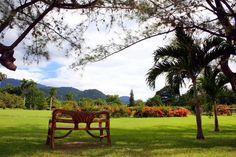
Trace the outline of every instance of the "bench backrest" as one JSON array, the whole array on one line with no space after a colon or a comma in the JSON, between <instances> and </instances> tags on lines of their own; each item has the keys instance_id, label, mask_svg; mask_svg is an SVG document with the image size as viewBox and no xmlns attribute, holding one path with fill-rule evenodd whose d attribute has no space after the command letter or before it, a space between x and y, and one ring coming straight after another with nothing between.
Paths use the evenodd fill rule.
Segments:
<instances>
[{"instance_id":1,"label":"bench backrest","mask_svg":"<svg viewBox=\"0 0 236 157\"><path fill-rule=\"evenodd\" d=\"M53 112L52 118L52 122L55 124L56 122L73 123L75 124L75 128L79 127L78 126L78 123L86 123L88 127L89 127L92 122L93 122L95 118L101 118L99 117L103 115L103 119L104 118L109 121L109 112L105 111L91 112L93 111L81 111L71 110L55 109Z\"/></svg>"}]
</instances>

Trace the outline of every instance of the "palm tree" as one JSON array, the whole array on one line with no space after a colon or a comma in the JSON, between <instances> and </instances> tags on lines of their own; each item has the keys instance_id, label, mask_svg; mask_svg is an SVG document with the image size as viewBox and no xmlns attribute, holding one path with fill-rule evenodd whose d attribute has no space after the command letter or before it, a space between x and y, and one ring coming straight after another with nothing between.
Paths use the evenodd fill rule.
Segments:
<instances>
[{"instance_id":1,"label":"palm tree","mask_svg":"<svg viewBox=\"0 0 236 157\"><path fill-rule=\"evenodd\" d=\"M147 74L147 82L150 87L154 89L155 87L155 81L158 76L162 74L166 74L167 83L174 86L181 86L185 84L184 79L186 78L191 80L193 88L193 96L196 115L197 130L197 134L196 139L204 139L202 128L201 114L200 107L200 103L197 97L196 81L198 76L205 66L211 61L216 58L218 51L220 43L224 40L220 38L215 38L209 39L205 42L204 42L202 47L194 42L193 38L189 35L184 32L182 28L176 28L176 39L169 45L163 48L158 49L154 53L154 64Z\"/></svg>"},{"instance_id":2,"label":"palm tree","mask_svg":"<svg viewBox=\"0 0 236 157\"><path fill-rule=\"evenodd\" d=\"M203 90L205 95L207 95L207 99L210 106L213 106L214 117L215 124L214 131L218 132L219 130L219 126L217 114L217 108L216 103L218 95L224 90L226 84L230 82L229 81L223 74L220 69L216 68L213 68L209 66L207 66L204 71L204 77L199 78L200 88L202 90Z\"/></svg>"},{"instance_id":3,"label":"palm tree","mask_svg":"<svg viewBox=\"0 0 236 157\"><path fill-rule=\"evenodd\" d=\"M53 99L54 101L57 91L58 90L54 87L50 89L50 94L49 92L50 96L50 111L52 109Z\"/></svg>"}]
</instances>

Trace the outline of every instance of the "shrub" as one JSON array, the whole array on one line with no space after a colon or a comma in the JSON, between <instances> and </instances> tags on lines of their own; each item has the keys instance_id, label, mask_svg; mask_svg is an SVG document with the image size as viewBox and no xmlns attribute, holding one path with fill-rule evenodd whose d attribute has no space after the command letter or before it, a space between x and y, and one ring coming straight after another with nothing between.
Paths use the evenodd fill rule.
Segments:
<instances>
[{"instance_id":1,"label":"shrub","mask_svg":"<svg viewBox=\"0 0 236 157\"><path fill-rule=\"evenodd\" d=\"M217 105L217 115L232 115L232 114L228 106L226 105Z\"/></svg>"},{"instance_id":2,"label":"shrub","mask_svg":"<svg viewBox=\"0 0 236 157\"><path fill-rule=\"evenodd\" d=\"M155 106L151 107L147 106L145 106L141 108L135 107L130 108L132 114L130 115L134 117L185 117L189 114L191 114L191 113L188 109L181 107L182 108L177 108L175 109L169 106L158 106L160 107Z\"/></svg>"}]
</instances>

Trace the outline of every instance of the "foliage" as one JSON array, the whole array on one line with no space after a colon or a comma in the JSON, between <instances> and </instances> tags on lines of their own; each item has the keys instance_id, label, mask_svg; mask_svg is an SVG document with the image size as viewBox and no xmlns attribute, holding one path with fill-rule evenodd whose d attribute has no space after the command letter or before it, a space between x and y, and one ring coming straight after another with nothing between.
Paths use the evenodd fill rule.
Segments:
<instances>
[{"instance_id":1,"label":"foliage","mask_svg":"<svg viewBox=\"0 0 236 157\"><path fill-rule=\"evenodd\" d=\"M105 105L106 103L107 102L103 99L99 98L100 99L95 99L94 102L95 105Z\"/></svg>"},{"instance_id":2,"label":"foliage","mask_svg":"<svg viewBox=\"0 0 236 157\"><path fill-rule=\"evenodd\" d=\"M3 79L4 81L7 77L7 75L0 72L0 83Z\"/></svg>"},{"instance_id":3,"label":"foliage","mask_svg":"<svg viewBox=\"0 0 236 157\"><path fill-rule=\"evenodd\" d=\"M130 110L134 111L133 114L134 117L185 117L192 113L187 109L182 107L180 108L173 108L169 106L156 106L148 107L150 106L145 106L141 108L133 108Z\"/></svg>"},{"instance_id":4,"label":"foliage","mask_svg":"<svg viewBox=\"0 0 236 157\"><path fill-rule=\"evenodd\" d=\"M107 95L105 99L108 104L122 104L118 95Z\"/></svg>"},{"instance_id":5,"label":"foliage","mask_svg":"<svg viewBox=\"0 0 236 157\"><path fill-rule=\"evenodd\" d=\"M16 87L10 84L7 85L3 88L0 89L0 91L9 93L10 94L14 94L19 96L22 95L22 91L20 87Z\"/></svg>"},{"instance_id":6,"label":"foliage","mask_svg":"<svg viewBox=\"0 0 236 157\"><path fill-rule=\"evenodd\" d=\"M227 88L223 89L219 94L219 102L222 104L235 104L236 102L236 93L234 91Z\"/></svg>"},{"instance_id":7,"label":"foliage","mask_svg":"<svg viewBox=\"0 0 236 157\"><path fill-rule=\"evenodd\" d=\"M143 100L139 99L135 101L135 106L144 106L145 104L145 102Z\"/></svg>"},{"instance_id":8,"label":"foliage","mask_svg":"<svg viewBox=\"0 0 236 157\"><path fill-rule=\"evenodd\" d=\"M200 90L198 90L202 92L202 95L206 97L207 105L206 110L207 108L208 114L212 115L212 111L214 112L215 122L215 128L214 130L218 132L219 130L219 126L217 109L216 104L219 98L219 94L223 91L223 89L227 88L226 85L230 81L222 74L220 68L207 66L204 70L204 74L203 77L199 78L200 82L199 84L200 86Z\"/></svg>"},{"instance_id":9,"label":"foliage","mask_svg":"<svg viewBox=\"0 0 236 157\"><path fill-rule=\"evenodd\" d=\"M150 98L146 101L145 105L150 106L157 106L162 105L161 97L158 95L153 96L155 97Z\"/></svg>"},{"instance_id":10,"label":"foliage","mask_svg":"<svg viewBox=\"0 0 236 157\"><path fill-rule=\"evenodd\" d=\"M215 67L216 68L208 66L204 69L204 75L198 79L199 83L199 91L202 92L202 95L206 95L208 100L208 102L213 103L216 101L220 101L217 99L219 98L219 94L223 92L223 91L226 87L226 84L230 82L229 81L222 73L219 68Z\"/></svg>"},{"instance_id":11,"label":"foliage","mask_svg":"<svg viewBox=\"0 0 236 157\"><path fill-rule=\"evenodd\" d=\"M76 101L70 100L66 100L68 101L64 101L63 100L62 105L61 107L57 107L56 105L56 108L61 108L67 110L78 110L79 108L77 107L79 107Z\"/></svg>"},{"instance_id":12,"label":"foliage","mask_svg":"<svg viewBox=\"0 0 236 157\"><path fill-rule=\"evenodd\" d=\"M65 100L70 101L74 100L74 96L72 92L68 92L65 97Z\"/></svg>"},{"instance_id":13,"label":"foliage","mask_svg":"<svg viewBox=\"0 0 236 157\"><path fill-rule=\"evenodd\" d=\"M173 87L175 86L166 85L168 86L164 86L163 88L156 92L156 95L160 95L161 99L161 100L163 103L164 104L172 104L176 102L176 100L180 95L178 86Z\"/></svg>"},{"instance_id":14,"label":"foliage","mask_svg":"<svg viewBox=\"0 0 236 157\"><path fill-rule=\"evenodd\" d=\"M166 74L166 78L167 84L176 89L180 89L181 86L185 84L185 79L190 79L192 84L193 98L193 103L195 108L197 127L198 131L197 132L197 139L204 139L202 128L200 104L200 102L197 91L197 86L196 82L197 78L201 72L211 61L215 59L215 56L222 52L226 47L220 45L224 45L225 41L221 38L217 37L210 38L205 41L202 45L199 45L190 34L188 34L184 31L182 27L177 28L175 34L176 38L172 42L171 44L166 46L162 48L157 49L154 53L154 64L147 74L147 83L150 87L154 89L157 77L162 74Z\"/></svg>"},{"instance_id":15,"label":"foliage","mask_svg":"<svg viewBox=\"0 0 236 157\"><path fill-rule=\"evenodd\" d=\"M134 106L135 103L133 90L131 90L129 100L129 106Z\"/></svg>"},{"instance_id":16,"label":"foliage","mask_svg":"<svg viewBox=\"0 0 236 157\"><path fill-rule=\"evenodd\" d=\"M19 96L12 94L11 94L4 92L0 92L0 108L23 108L23 99Z\"/></svg>"},{"instance_id":17,"label":"foliage","mask_svg":"<svg viewBox=\"0 0 236 157\"><path fill-rule=\"evenodd\" d=\"M36 88L31 88L27 91L29 92L25 95L26 97L25 107L29 109L40 109L38 110L46 109L48 108L48 104L47 103L43 92Z\"/></svg>"},{"instance_id":18,"label":"foliage","mask_svg":"<svg viewBox=\"0 0 236 157\"><path fill-rule=\"evenodd\" d=\"M26 1L18 0L12 1L0 1L0 16L1 20L0 27L0 36L5 39L10 34L12 29L17 30L20 35L10 43L10 46L6 46L1 43L0 49L1 49L0 53L3 54L0 60L2 65L11 70L15 70L17 68L14 64L15 59L13 56L15 47L24 40L24 47L27 49L23 59L29 62L35 61L39 62L40 59L48 59L51 57L48 49L48 45L52 45L58 50L65 52L65 55L75 54L79 57L87 55L84 53L92 49L86 43L85 31L90 27L94 27L98 29L105 30L112 27L116 23L122 25L121 19L123 19L127 17L130 10L134 8L133 6L134 2L132 1L121 1L119 0L115 2L107 0L99 1L95 0L93 1L65 0L51 0L53 1L37 0ZM74 18L79 17L79 20L74 20L72 25L70 21L73 13ZM117 14L118 10L123 10L118 15Z\"/></svg>"}]
</instances>

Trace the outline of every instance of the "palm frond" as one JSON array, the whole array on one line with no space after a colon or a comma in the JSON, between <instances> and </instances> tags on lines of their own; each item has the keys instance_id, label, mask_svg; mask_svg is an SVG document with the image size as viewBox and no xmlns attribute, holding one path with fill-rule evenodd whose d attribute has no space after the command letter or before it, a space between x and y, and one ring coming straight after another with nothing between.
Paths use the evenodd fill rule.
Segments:
<instances>
[{"instance_id":1,"label":"palm frond","mask_svg":"<svg viewBox=\"0 0 236 157\"><path fill-rule=\"evenodd\" d=\"M155 89L155 84L156 78L160 75L169 71L174 67L175 67L175 62L162 62L157 64L156 64L150 69L149 70L147 74L146 74L147 76L146 81L149 87Z\"/></svg>"},{"instance_id":2,"label":"palm frond","mask_svg":"<svg viewBox=\"0 0 236 157\"><path fill-rule=\"evenodd\" d=\"M214 47L216 47L220 45L223 41L225 41L223 38L215 37L211 38L209 38L206 40L205 41L203 44L203 51L206 52L207 52Z\"/></svg>"}]
</instances>

